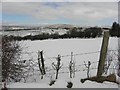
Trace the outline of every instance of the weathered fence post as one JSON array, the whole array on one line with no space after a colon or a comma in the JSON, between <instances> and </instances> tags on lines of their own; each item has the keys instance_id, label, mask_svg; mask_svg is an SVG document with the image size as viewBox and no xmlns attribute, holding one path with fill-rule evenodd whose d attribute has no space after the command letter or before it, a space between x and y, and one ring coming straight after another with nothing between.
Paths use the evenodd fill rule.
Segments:
<instances>
[{"instance_id":1,"label":"weathered fence post","mask_svg":"<svg viewBox=\"0 0 120 90\"><path fill-rule=\"evenodd\" d=\"M69 66L70 74L70 78L72 78L72 70L73 58L73 52L71 52L71 58Z\"/></svg>"},{"instance_id":2,"label":"weathered fence post","mask_svg":"<svg viewBox=\"0 0 120 90\"><path fill-rule=\"evenodd\" d=\"M40 51L38 51L38 63L40 72L42 76L41 75L41 79L43 79L43 74L40 61Z\"/></svg>"},{"instance_id":3,"label":"weathered fence post","mask_svg":"<svg viewBox=\"0 0 120 90\"><path fill-rule=\"evenodd\" d=\"M120 81L120 43L120 38L118 38L118 77L119 75L118 81ZM119 89L120 90L120 82L119 83L118 87Z\"/></svg>"},{"instance_id":4,"label":"weathered fence post","mask_svg":"<svg viewBox=\"0 0 120 90\"><path fill-rule=\"evenodd\" d=\"M0 35L0 90L2 89L2 37L4 33L3 34L4 29L3 31L2 26L1 24L0 26L0 29L2 32L2 35ZM0 11L2 11L2 3L0 1ZM1 18L0 23L2 24L2 20ZM2 17L2 14L1 15Z\"/></svg>"},{"instance_id":5,"label":"weathered fence post","mask_svg":"<svg viewBox=\"0 0 120 90\"><path fill-rule=\"evenodd\" d=\"M70 78L74 78L75 76L75 61L73 59L73 52L71 52L71 59L69 65L70 77Z\"/></svg>"},{"instance_id":6,"label":"weathered fence post","mask_svg":"<svg viewBox=\"0 0 120 90\"><path fill-rule=\"evenodd\" d=\"M102 75L104 72L105 61L107 53L109 38L109 31L104 31L104 35L101 49L99 62L98 67L97 76L92 77L83 79L81 79L81 81L83 84L86 80L95 81L99 83L103 83L105 81L113 82L118 84L120 82L116 81L116 75L115 74L111 74L107 76L102 76Z\"/></svg>"},{"instance_id":7,"label":"weathered fence post","mask_svg":"<svg viewBox=\"0 0 120 90\"><path fill-rule=\"evenodd\" d=\"M1 90L2 86L2 61L0 57L0 90Z\"/></svg>"},{"instance_id":8,"label":"weathered fence post","mask_svg":"<svg viewBox=\"0 0 120 90\"><path fill-rule=\"evenodd\" d=\"M43 56L43 51L38 51L38 61L39 69L42 75L41 79L43 79L43 75L45 75L46 74L45 69L44 61Z\"/></svg>"},{"instance_id":9,"label":"weathered fence post","mask_svg":"<svg viewBox=\"0 0 120 90\"><path fill-rule=\"evenodd\" d=\"M41 58L42 68L43 74L46 74L45 70L45 66L43 56L43 51L40 52Z\"/></svg>"},{"instance_id":10,"label":"weathered fence post","mask_svg":"<svg viewBox=\"0 0 120 90\"><path fill-rule=\"evenodd\" d=\"M104 35L101 49L99 62L98 66L97 77L101 76L103 74L104 70L105 61L107 53L108 46L109 38L109 31L104 31Z\"/></svg>"},{"instance_id":11,"label":"weathered fence post","mask_svg":"<svg viewBox=\"0 0 120 90\"><path fill-rule=\"evenodd\" d=\"M2 35L0 35L0 90L2 89Z\"/></svg>"},{"instance_id":12,"label":"weathered fence post","mask_svg":"<svg viewBox=\"0 0 120 90\"><path fill-rule=\"evenodd\" d=\"M120 38L118 38L118 66L119 64L118 69L118 75L120 78Z\"/></svg>"}]
</instances>

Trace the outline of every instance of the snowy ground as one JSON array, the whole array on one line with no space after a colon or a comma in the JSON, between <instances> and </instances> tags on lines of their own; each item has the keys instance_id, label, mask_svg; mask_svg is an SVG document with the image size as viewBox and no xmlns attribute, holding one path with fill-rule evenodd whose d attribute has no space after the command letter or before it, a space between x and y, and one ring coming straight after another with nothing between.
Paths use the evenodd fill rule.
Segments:
<instances>
[{"instance_id":1,"label":"snowy ground","mask_svg":"<svg viewBox=\"0 0 120 90\"><path fill-rule=\"evenodd\" d=\"M66 88L68 80L73 82L73 88L118 88L118 85L113 83L108 82L104 82L103 84L98 83L89 81L86 81L83 85L80 81L80 79L85 78L87 77L84 62L86 63L89 61L92 63L90 72L90 76L95 76L97 71L98 62L100 53L97 51L100 51L102 42L102 38L96 38L94 39L63 39L47 40L43 40L29 41L31 40L25 41L21 41L21 42L24 47L24 44L27 48L24 49L23 52L29 52L29 54L23 54L22 58L25 60L32 59L37 63L37 54L38 50L43 50L45 62L45 65L47 70L46 75L45 75L43 80L40 79L40 74L38 70L38 65L32 66L37 71L32 71L32 76L27 77L26 83L24 83L24 80L18 83L9 83L8 87L13 88ZM56 59L54 58L49 58L52 57L57 57L59 53L61 56L65 56L66 57L61 57L61 63L63 64L63 68L60 70L58 79L53 86L49 86L50 81L51 77L54 81L55 77L55 71L49 69L53 69L51 65L53 61L54 62L56 63ZM70 56L70 55L72 51L75 56L74 55L73 59L75 62L76 69L75 78L70 79L69 76L69 70L68 68L71 57ZM116 38L110 38L109 43L109 49L112 50L116 50L118 46L118 39ZM111 68L115 68L112 66L114 66L118 63L115 61L114 60L111 64ZM112 73L116 73L115 69L110 69L108 73L108 74ZM94 53L91 53L92 52Z\"/></svg>"},{"instance_id":2,"label":"snowy ground","mask_svg":"<svg viewBox=\"0 0 120 90\"><path fill-rule=\"evenodd\" d=\"M44 83L15 83L7 86L10 88L66 88L67 84L68 83L63 80L60 80L56 82L53 86L49 86L48 84ZM105 82L101 84L99 83L88 81L87 81L83 84L79 82L74 81L76 82L73 86L73 88L118 88L118 85L117 85L113 83Z\"/></svg>"},{"instance_id":3,"label":"snowy ground","mask_svg":"<svg viewBox=\"0 0 120 90\"><path fill-rule=\"evenodd\" d=\"M57 33L61 35L67 33L68 30L64 29L42 29L40 30L24 30L20 31L22 30L14 31L4 31L4 35L9 35L7 36L11 35L15 36L19 36L23 37L27 35L34 35L32 36L37 35L44 33L48 33L51 34ZM0 30L0 35L2 33Z\"/></svg>"}]
</instances>

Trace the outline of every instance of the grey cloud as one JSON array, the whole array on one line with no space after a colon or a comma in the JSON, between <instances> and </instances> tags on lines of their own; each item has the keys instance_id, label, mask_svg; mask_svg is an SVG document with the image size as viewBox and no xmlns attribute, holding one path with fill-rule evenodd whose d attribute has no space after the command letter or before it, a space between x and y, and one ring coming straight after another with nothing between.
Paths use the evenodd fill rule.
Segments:
<instances>
[{"instance_id":1,"label":"grey cloud","mask_svg":"<svg viewBox=\"0 0 120 90\"><path fill-rule=\"evenodd\" d=\"M2 0L2 2L118 2L120 0Z\"/></svg>"},{"instance_id":2,"label":"grey cloud","mask_svg":"<svg viewBox=\"0 0 120 90\"><path fill-rule=\"evenodd\" d=\"M72 20L76 20L78 21L82 19L83 21L83 19L88 20L89 18L89 20L94 22L98 20L101 20L107 18L117 18L117 14L118 12L117 8L117 3L113 2L100 2L102 3L94 2L81 2L77 3L75 2L63 3L65 2L59 3L55 3L59 5L61 5L57 8L51 7L51 5L45 5L45 3L41 2L31 2L33 3L27 2L14 2L10 3L8 2L4 2L2 6L3 6L3 13L15 14L19 14L28 15L36 19L45 21L50 20L56 20L60 18L58 17L61 17ZM53 5L55 4L53 3L52 3Z\"/></svg>"}]
</instances>

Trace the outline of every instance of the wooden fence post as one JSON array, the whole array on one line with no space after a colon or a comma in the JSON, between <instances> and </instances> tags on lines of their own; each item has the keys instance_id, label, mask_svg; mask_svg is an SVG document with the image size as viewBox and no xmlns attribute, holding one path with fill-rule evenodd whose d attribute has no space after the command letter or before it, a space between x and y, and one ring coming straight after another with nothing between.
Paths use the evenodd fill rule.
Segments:
<instances>
[{"instance_id":1,"label":"wooden fence post","mask_svg":"<svg viewBox=\"0 0 120 90\"><path fill-rule=\"evenodd\" d=\"M2 58L0 56L0 90L2 89Z\"/></svg>"},{"instance_id":2,"label":"wooden fence post","mask_svg":"<svg viewBox=\"0 0 120 90\"><path fill-rule=\"evenodd\" d=\"M73 58L73 52L71 52L71 58L69 66L70 74L70 78L72 78L72 71L74 70L72 70Z\"/></svg>"},{"instance_id":3,"label":"wooden fence post","mask_svg":"<svg viewBox=\"0 0 120 90\"><path fill-rule=\"evenodd\" d=\"M43 74L46 74L45 70L45 66L43 56L43 51L40 52L41 57L41 61Z\"/></svg>"},{"instance_id":4,"label":"wooden fence post","mask_svg":"<svg viewBox=\"0 0 120 90\"><path fill-rule=\"evenodd\" d=\"M43 75L45 75L46 74L45 69L44 61L43 56L43 51L38 51L38 63L40 72L42 76L41 75L41 79L43 79Z\"/></svg>"},{"instance_id":5,"label":"wooden fence post","mask_svg":"<svg viewBox=\"0 0 120 90\"><path fill-rule=\"evenodd\" d=\"M41 68L40 57L40 51L38 51L38 63L40 72L42 76L41 75L41 79L43 79L43 73Z\"/></svg>"},{"instance_id":6,"label":"wooden fence post","mask_svg":"<svg viewBox=\"0 0 120 90\"><path fill-rule=\"evenodd\" d=\"M0 90L2 89L2 35L0 35Z\"/></svg>"},{"instance_id":7,"label":"wooden fence post","mask_svg":"<svg viewBox=\"0 0 120 90\"><path fill-rule=\"evenodd\" d=\"M118 66L119 64L118 69L118 75L120 78L120 38L118 38Z\"/></svg>"},{"instance_id":8,"label":"wooden fence post","mask_svg":"<svg viewBox=\"0 0 120 90\"><path fill-rule=\"evenodd\" d=\"M105 61L107 53L108 46L109 38L109 31L104 31L104 33L102 45L100 53L99 63L98 66L97 77L101 76L103 74L104 70Z\"/></svg>"}]
</instances>

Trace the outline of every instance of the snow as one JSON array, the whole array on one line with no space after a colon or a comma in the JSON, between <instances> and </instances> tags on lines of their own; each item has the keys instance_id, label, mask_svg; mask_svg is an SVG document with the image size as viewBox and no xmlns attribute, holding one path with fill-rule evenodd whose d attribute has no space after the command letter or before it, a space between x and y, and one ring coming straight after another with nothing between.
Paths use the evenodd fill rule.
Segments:
<instances>
[{"instance_id":1,"label":"snow","mask_svg":"<svg viewBox=\"0 0 120 90\"><path fill-rule=\"evenodd\" d=\"M15 83L7 86L10 88L66 88L67 84L67 82L63 80L60 80L56 82L53 86L49 86L48 84L42 83ZM74 84L73 83L73 88L118 88L118 85L113 83L107 82L101 83L103 84L89 81L86 81L86 82L82 84L83 83L78 82Z\"/></svg>"},{"instance_id":2,"label":"snow","mask_svg":"<svg viewBox=\"0 0 120 90\"><path fill-rule=\"evenodd\" d=\"M57 57L59 53L62 56L70 55L72 51L75 56L73 58L74 62L75 60L76 69L75 78L70 79L69 77L69 73L67 73L66 72L69 72L69 69L67 68L62 68L59 73L58 80L56 80L55 84L54 84L51 86L49 86L51 76L53 81L55 78L55 71L53 70L46 72L46 75L45 75L43 80L40 79L40 75L39 71L35 70L33 75L27 78L27 82L25 84L24 81L23 81L16 83L12 83L12 82L8 84L8 87L13 88L66 88L67 84L67 82L71 81L73 84L73 88L118 88L118 85L114 83L107 82L101 83L103 84L89 81L84 82L86 83L81 83L80 80L87 77L85 68L84 61L86 64L89 60L92 64L91 66L90 75L91 77L96 75L97 71L98 62L100 53L96 51L100 51L102 42L102 38L86 39L79 39L75 38L77 39L59 39L49 40L51 39L45 40L38 40L32 41L28 40L19 42L21 43L27 47L28 48L24 48L23 52L32 52L29 54L23 54L22 57L25 60L32 59L37 63L37 54L38 50L43 50L45 62L45 65L48 70L51 69L53 69L51 65L53 61L54 62L56 63L56 59L54 58L49 58L52 57ZM118 38L111 38L110 36L109 45L109 49L116 50L117 50L118 46ZM69 56L65 57L61 57L61 62L63 65L63 67L68 67L71 57ZM115 72L115 70L109 70L108 74ZM38 69L38 65L36 64L33 68ZM85 53L90 53L89 52L92 54L87 54ZM115 62L114 62L113 65L117 63ZM97 52L95 53L91 53L92 52ZM76 55L76 54L80 54L81 55ZM61 72L65 72L66 73L64 73ZM93 62L95 63L92 63ZM79 66L80 65L82 66Z\"/></svg>"},{"instance_id":3,"label":"snow","mask_svg":"<svg viewBox=\"0 0 120 90\"><path fill-rule=\"evenodd\" d=\"M22 36L23 37L27 35L34 35L32 36L37 35L44 33L54 34L57 33L60 35L66 34L68 30L64 29L42 29L40 30L20 30L16 31L18 30L14 31L4 31L4 35L8 35L9 37L9 35L18 36ZM12 28L15 29L23 29L21 28Z\"/></svg>"}]
</instances>

